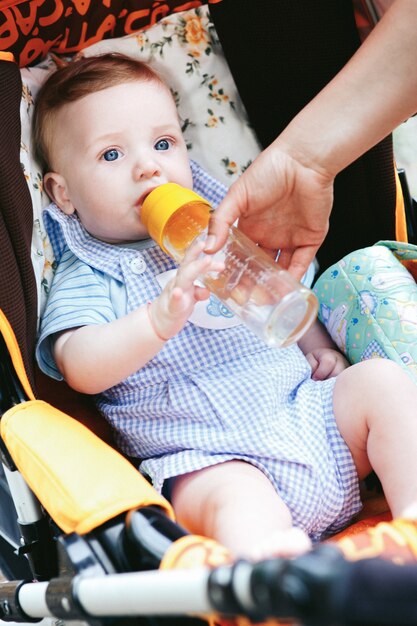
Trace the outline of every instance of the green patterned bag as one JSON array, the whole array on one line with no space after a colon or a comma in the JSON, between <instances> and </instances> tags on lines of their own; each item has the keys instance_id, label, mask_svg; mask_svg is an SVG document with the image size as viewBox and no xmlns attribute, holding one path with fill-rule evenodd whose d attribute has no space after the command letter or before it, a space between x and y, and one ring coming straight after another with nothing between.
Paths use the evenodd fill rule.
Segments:
<instances>
[{"instance_id":1,"label":"green patterned bag","mask_svg":"<svg viewBox=\"0 0 417 626\"><path fill-rule=\"evenodd\" d=\"M373 246L350 253L323 273L316 282L314 289L319 301L319 319L324 324L335 343L352 364L371 358L388 358L400 364L417 383L417 285L412 275L404 266L400 260L404 261L417 259L417 246L393 241L381 241Z\"/></svg>"}]
</instances>

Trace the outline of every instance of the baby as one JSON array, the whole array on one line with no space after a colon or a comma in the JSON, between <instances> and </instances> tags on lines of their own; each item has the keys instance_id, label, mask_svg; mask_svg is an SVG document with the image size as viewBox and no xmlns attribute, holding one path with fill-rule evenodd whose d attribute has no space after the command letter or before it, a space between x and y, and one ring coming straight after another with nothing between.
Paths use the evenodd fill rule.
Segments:
<instances>
[{"instance_id":1,"label":"baby","mask_svg":"<svg viewBox=\"0 0 417 626\"><path fill-rule=\"evenodd\" d=\"M117 54L77 60L52 74L40 91L35 109L34 134L38 155L45 172L44 186L52 201L44 216L58 264L41 325L37 356L41 369L57 379L64 378L72 388L96 397L98 407L115 430L121 450L140 459L140 470L171 500L179 522L194 533L215 537L237 556L295 555L345 526L360 509L359 483L373 468L381 480L393 516L414 518L417 514L417 389L400 368L388 360L372 360L350 367L318 322L297 345L278 350L269 348L236 319L228 315L213 322L213 298L205 288L196 285L196 279L205 272L220 269L200 245L192 247L179 267L149 238L140 218L142 203L152 189L169 181L193 188L216 206L227 190L189 160L171 91L147 65Z\"/></svg>"}]
</instances>

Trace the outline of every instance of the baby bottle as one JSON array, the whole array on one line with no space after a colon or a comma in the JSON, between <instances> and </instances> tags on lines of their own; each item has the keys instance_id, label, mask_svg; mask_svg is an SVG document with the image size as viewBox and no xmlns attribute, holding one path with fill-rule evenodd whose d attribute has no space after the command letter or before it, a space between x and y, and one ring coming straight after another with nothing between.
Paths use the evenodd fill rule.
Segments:
<instances>
[{"instance_id":1,"label":"baby bottle","mask_svg":"<svg viewBox=\"0 0 417 626\"><path fill-rule=\"evenodd\" d=\"M254 333L269 345L275 347L285 347L297 341L308 329L317 315L318 303L312 291L300 284L286 271L280 268L266 253L234 226L229 228L229 235L224 247L213 256L224 264L224 270L217 272L211 271L199 277L202 283L234 313L241 318ZM210 214L213 210L209 202L191 190L171 182L156 188L147 196L142 206L141 218L151 237L178 263L182 260L189 246L198 238L206 239Z\"/></svg>"}]
</instances>

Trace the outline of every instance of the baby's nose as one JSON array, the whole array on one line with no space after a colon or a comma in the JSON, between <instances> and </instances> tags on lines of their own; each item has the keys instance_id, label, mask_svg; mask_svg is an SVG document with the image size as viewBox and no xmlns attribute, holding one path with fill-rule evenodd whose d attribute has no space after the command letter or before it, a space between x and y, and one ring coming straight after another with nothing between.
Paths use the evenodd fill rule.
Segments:
<instances>
[{"instance_id":1,"label":"baby's nose","mask_svg":"<svg viewBox=\"0 0 417 626\"><path fill-rule=\"evenodd\" d=\"M134 167L133 174L135 180L139 180L143 178L150 178L161 175L160 169L156 160L150 157L146 157L138 160Z\"/></svg>"}]
</instances>

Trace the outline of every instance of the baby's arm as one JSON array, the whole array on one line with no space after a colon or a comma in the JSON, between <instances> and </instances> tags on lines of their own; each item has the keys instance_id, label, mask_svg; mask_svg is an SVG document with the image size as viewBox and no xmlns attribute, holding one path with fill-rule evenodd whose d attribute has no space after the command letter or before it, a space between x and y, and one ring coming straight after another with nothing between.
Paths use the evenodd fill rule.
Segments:
<instances>
[{"instance_id":1,"label":"baby's arm","mask_svg":"<svg viewBox=\"0 0 417 626\"><path fill-rule=\"evenodd\" d=\"M193 284L198 277L208 271L221 269L211 256L200 256L204 243L190 248L176 275L166 286L160 295L150 305L140 307L121 318L104 324L85 326L65 331L57 336L54 346L54 357L58 368L70 386L81 392L91 394L100 392L120 382L142 367L162 349L166 341L178 333L183 327L192 312L196 302L208 298L209 294L207 289Z\"/></svg>"},{"instance_id":2,"label":"baby's arm","mask_svg":"<svg viewBox=\"0 0 417 626\"><path fill-rule=\"evenodd\" d=\"M324 380L336 376L349 366L349 364L345 357L339 351L324 327L319 321L316 321L307 333L299 340L298 345L304 354L312 369L312 376L313 380Z\"/></svg>"}]
</instances>

